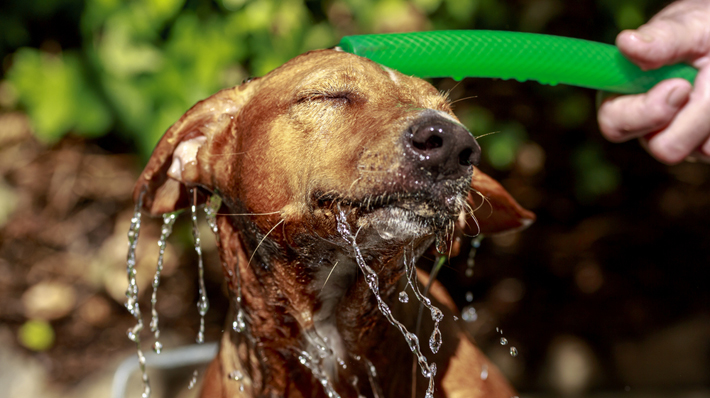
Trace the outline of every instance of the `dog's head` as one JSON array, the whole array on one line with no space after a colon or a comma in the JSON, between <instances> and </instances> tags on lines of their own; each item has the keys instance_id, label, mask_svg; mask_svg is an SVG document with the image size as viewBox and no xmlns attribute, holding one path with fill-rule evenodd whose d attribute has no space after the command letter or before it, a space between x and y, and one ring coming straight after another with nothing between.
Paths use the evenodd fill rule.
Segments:
<instances>
[{"instance_id":1,"label":"dog's head","mask_svg":"<svg viewBox=\"0 0 710 398\"><path fill-rule=\"evenodd\" d=\"M275 234L291 244L299 243L299 237L316 235L326 239L337 234L334 212L347 210L349 221L365 241L388 241L407 242L444 231L466 211L481 204L477 191L491 200L477 223L468 219L467 233L496 232L522 226L534 217L514 203L501 187L474 167L480 157L480 146L453 114L446 98L427 82L398 73L358 56L326 49L301 55L266 76L218 93L194 106L162 138L136 187L135 195L145 190L144 209L155 215L176 210L187 205L185 187L199 187L203 193L218 193L233 212L272 215L251 217L259 233L266 234L279 219L284 220L283 231Z\"/></svg>"},{"instance_id":2,"label":"dog's head","mask_svg":"<svg viewBox=\"0 0 710 398\"><path fill-rule=\"evenodd\" d=\"M264 360L261 371L250 371L256 385L282 393L290 383L289 370L299 366L291 353L311 331L324 336L339 358L366 356L382 339L382 318L355 261L353 243L344 238L343 223L355 236L360 255L377 271L383 295L390 295L403 272L403 257L422 253L436 236L447 236L452 242L457 233L494 233L526 226L535 216L520 207L500 185L474 167L480 157L480 146L452 112L446 97L425 81L400 74L361 57L332 49L302 54L266 76L220 92L194 106L162 137L135 188L134 195L149 214L158 215L187 207L191 198L199 203L214 193L222 198L222 214L218 216L221 240L220 252L232 293L241 291L251 336ZM242 273L240 289L235 289L238 272ZM195 197L188 198L188 189L194 189ZM449 253L456 254L455 243Z\"/></svg>"}]
</instances>

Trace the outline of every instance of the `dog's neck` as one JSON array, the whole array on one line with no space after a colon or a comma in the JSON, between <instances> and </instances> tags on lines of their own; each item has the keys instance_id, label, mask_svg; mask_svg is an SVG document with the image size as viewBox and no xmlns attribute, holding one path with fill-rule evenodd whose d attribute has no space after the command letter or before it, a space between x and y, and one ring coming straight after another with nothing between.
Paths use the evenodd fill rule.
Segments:
<instances>
[{"instance_id":1,"label":"dog's neck","mask_svg":"<svg viewBox=\"0 0 710 398\"><path fill-rule=\"evenodd\" d=\"M394 354L393 346L384 351L379 346L386 340L404 341L384 338L397 332L379 312L373 293L365 281L353 254L323 239L297 243L294 247L305 248L306 252L295 252L287 246L275 247L279 242L255 235L259 241L250 241L240 232L254 228L235 218L219 217L220 253L234 303L240 306L246 315L247 327L243 333L228 332L235 347L240 347L239 361L242 371L250 377L254 390L268 395L283 396L291 389L310 391L324 390L320 385L310 386L318 381L309 367L308 356L317 360L322 349L326 352L317 370L323 371L339 391L350 390L357 396L357 390L367 396L377 396L370 390L389 389L396 378L388 377L384 384L374 381L373 366L382 375L388 373L383 364ZM375 253L364 251L363 258L378 274L381 297L395 309L399 304L394 297L404 282L403 247L395 249L379 250ZM408 256L414 256L415 245L406 250ZM405 356L407 351L405 343L398 348ZM242 294L237 303L238 291Z\"/></svg>"}]
</instances>

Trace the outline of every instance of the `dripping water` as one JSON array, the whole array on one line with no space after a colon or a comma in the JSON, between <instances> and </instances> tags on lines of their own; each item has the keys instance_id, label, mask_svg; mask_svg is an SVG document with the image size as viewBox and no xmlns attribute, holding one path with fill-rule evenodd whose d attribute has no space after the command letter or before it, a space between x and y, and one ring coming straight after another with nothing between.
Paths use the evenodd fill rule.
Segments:
<instances>
[{"instance_id":1,"label":"dripping water","mask_svg":"<svg viewBox=\"0 0 710 398\"><path fill-rule=\"evenodd\" d=\"M232 323L232 328L235 332L240 333L246 329L246 324L244 312L241 305L242 300L241 285L241 278L239 266L235 266L236 278L236 285L235 310L234 319ZM209 199L204 209L206 216L206 220L215 237L218 246L221 246L221 240L216 219L217 214L221 206L222 202L221 198L217 195L212 195Z\"/></svg>"},{"instance_id":2,"label":"dripping water","mask_svg":"<svg viewBox=\"0 0 710 398\"><path fill-rule=\"evenodd\" d=\"M137 203L136 202L128 234L127 272L128 282L126 293L127 300L125 306L137 321L136 325L127 331L127 335L130 340L136 343L137 353L143 386L142 398L148 398L151 394L151 388L147 374L144 354L141 347L140 334L143 328L143 321L138 301L138 286L136 280L136 250L141 224L141 208L145 191L140 193Z\"/></svg>"},{"instance_id":3,"label":"dripping water","mask_svg":"<svg viewBox=\"0 0 710 398\"><path fill-rule=\"evenodd\" d=\"M434 355L438 352L442 343L442 336L439 328L439 324L444 315L439 308L431 304L431 300L426 296L431 283L435 278L438 271L443 265L446 258L442 256L438 258L430 277L430 283L427 284L424 294L422 294L416 282L416 276L415 259L412 248L412 256L408 260L405 256L403 260L405 267L405 273L407 277L407 283L411 288L417 298L423 306L429 309L434 326L432 333L429 340L429 346ZM420 325L420 319L417 320L417 333Z\"/></svg>"},{"instance_id":4,"label":"dripping water","mask_svg":"<svg viewBox=\"0 0 710 398\"><path fill-rule=\"evenodd\" d=\"M150 329L154 334L155 341L153 345L153 350L158 354L160 354L162 350L162 345L159 340L160 336L159 321L159 316L156 309L158 288L160 284L160 277L163 269L164 261L164 255L167 244L167 238L171 234L178 212L163 214L163 224L161 228L161 235L158 243L159 249L156 272L152 284L153 289L151 299L151 316Z\"/></svg>"},{"instance_id":5,"label":"dripping water","mask_svg":"<svg viewBox=\"0 0 710 398\"><path fill-rule=\"evenodd\" d=\"M377 372L375 367L373 363L365 358L365 365L366 372L368 376L368 380L371 386L373 394L373 398L381 398L382 395L379 383L377 381Z\"/></svg>"},{"instance_id":6,"label":"dripping water","mask_svg":"<svg viewBox=\"0 0 710 398\"><path fill-rule=\"evenodd\" d=\"M434 377L436 374L436 363L429 363L421 351L419 343L418 337L407 330L407 329L402 323L395 319L390 309L381 297L379 293L379 283L377 273L369 266L365 262L349 226L347 222L345 213L341 210L337 215L337 229L346 242L352 246L356 262L363 273L367 284L375 296L379 310L391 324L398 328L404 337L410 349L415 355L421 369L423 376L429 379L429 385L426 392L426 398L433 398L434 386ZM434 317L433 310L431 315ZM415 294L418 293L415 289Z\"/></svg>"},{"instance_id":7,"label":"dripping water","mask_svg":"<svg viewBox=\"0 0 710 398\"><path fill-rule=\"evenodd\" d=\"M198 344L204 343L204 335L205 325L204 318L209 308L209 302L206 293L204 278L204 267L199 230L198 229L197 219L196 198L197 192L194 188L190 188L190 195L191 200L190 207L192 226L192 232L195 250L198 257L198 282L199 298L197 303L197 307L200 317L200 322L199 331L196 340Z\"/></svg>"},{"instance_id":8,"label":"dripping water","mask_svg":"<svg viewBox=\"0 0 710 398\"><path fill-rule=\"evenodd\" d=\"M244 392L244 386L243 381L244 377L243 373L239 370L235 370L231 372L230 372L228 376L229 379L239 383L239 387L238 388L240 392Z\"/></svg>"},{"instance_id":9,"label":"dripping water","mask_svg":"<svg viewBox=\"0 0 710 398\"><path fill-rule=\"evenodd\" d=\"M188 390L190 390L194 388L197 382L198 371L196 370L194 370L192 376L192 377L188 385Z\"/></svg>"},{"instance_id":10,"label":"dripping water","mask_svg":"<svg viewBox=\"0 0 710 398\"><path fill-rule=\"evenodd\" d=\"M485 235L479 234L471 240L471 246L467 260L467 267L465 271L465 276L469 278L473 277L474 271L475 261L475 257L483 239Z\"/></svg>"},{"instance_id":11,"label":"dripping water","mask_svg":"<svg viewBox=\"0 0 710 398\"><path fill-rule=\"evenodd\" d=\"M305 351L301 351L298 356L299 362L308 368L321 385L329 398L340 398L340 395L335 390L326 373L322 367L321 358L317 358Z\"/></svg>"}]
</instances>

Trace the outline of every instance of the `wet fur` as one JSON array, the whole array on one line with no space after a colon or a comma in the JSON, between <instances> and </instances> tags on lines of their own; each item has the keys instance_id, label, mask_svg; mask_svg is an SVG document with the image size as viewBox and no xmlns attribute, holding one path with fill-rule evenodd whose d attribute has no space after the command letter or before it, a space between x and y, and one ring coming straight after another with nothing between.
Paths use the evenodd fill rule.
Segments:
<instances>
[{"instance_id":1,"label":"wet fur","mask_svg":"<svg viewBox=\"0 0 710 398\"><path fill-rule=\"evenodd\" d=\"M412 356L399 332L384 319L354 260L354 254L337 230L336 213L344 211L367 263L378 272L380 291L398 319L413 331L416 311L393 299L404 286L403 256L421 256L438 235L448 234L452 255L459 251L454 239L460 234L495 233L528 225L535 216L520 207L497 183L476 169L473 174L450 182L428 178L404 156L402 136L412 122L427 112L456 121L445 97L427 82L391 71L365 59L334 50L322 50L301 55L262 78L220 92L192 107L161 139L135 188L135 198L143 194L143 210L155 216L188 206L187 188L198 188L198 202L215 193L224 200L217 221L219 229L219 251L229 290L236 307L238 286L247 320L247 331L238 335L226 326L219 354L205 376L202 397L324 397L324 389L298 359L299 352L313 347L315 338L326 337L337 355L345 360L347 369L327 360L324 366L341 397L367 396L410 397ZM514 392L453 319L455 308L442 286L435 284L431 291L435 302L446 314L441 326L444 340L442 350L434 356L423 346L428 358L438 364L436 397L511 397ZM244 373L243 392L229 374L237 369ZM417 396L423 396L427 381L419 375ZM363 359L371 360L378 373L375 381ZM475 377L485 365L488 369L488 379ZM425 323L424 343L432 326ZM472 209L483 208L476 221Z\"/></svg>"}]
</instances>

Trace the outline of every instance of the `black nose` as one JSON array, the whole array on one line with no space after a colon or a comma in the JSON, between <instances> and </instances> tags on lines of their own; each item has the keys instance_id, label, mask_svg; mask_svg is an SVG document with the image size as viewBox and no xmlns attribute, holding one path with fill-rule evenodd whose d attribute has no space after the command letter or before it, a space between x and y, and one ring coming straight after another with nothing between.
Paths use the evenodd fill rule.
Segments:
<instances>
[{"instance_id":1,"label":"black nose","mask_svg":"<svg viewBox=\"0 0 710 398\"><path fill-rule=\"evenodd\" d=\"M471 166L478 164L481 154L480 147L470 132L462 126L439 116L430 116L416 120L409 129L406 147L416 165L429 173L436 181L443 178L450 179L456 179L471 173Z\"/></svg>"}]
</instances>

